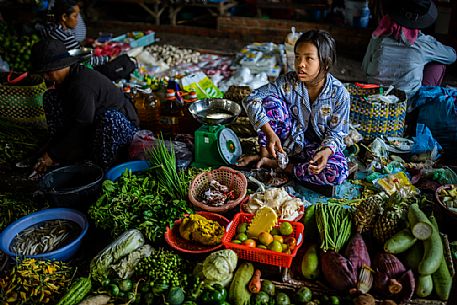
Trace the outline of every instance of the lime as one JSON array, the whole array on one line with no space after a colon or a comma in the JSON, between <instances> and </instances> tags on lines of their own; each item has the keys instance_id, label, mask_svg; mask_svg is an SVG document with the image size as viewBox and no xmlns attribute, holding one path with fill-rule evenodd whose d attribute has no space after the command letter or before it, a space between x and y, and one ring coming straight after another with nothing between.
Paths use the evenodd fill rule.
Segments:
<instances>
[{"instance_id":1,"label":"lime","mask_svg":"<svg viewBox=\"0 0 457 305\"><path fill-rule=\"evenodd\" d=\"M331 305L338 305L340 304L340 300L338 296L332 295L329 300Z\"/></svg>"},{"instance_id":2,"label":"lime","mask_svg":"<svg viewBox=\"0 0 457 305\"><path fill-rule=\"evenodd\" d=\"M293 226L288 222L282 222L279 229L282 236L283 235L289 235L293 233Z\"/></svg>"},{"instance_id":3,"label":"lime","mask_svg":"<svg viewBox=\"0 0 457 305\"><path fill-rule=\"evenodd\" d=\"M231 241L232 243L236 244L240 244L243 243L239 240L235 239Z\"/></svg>"},{"instance_id":4,"label":"lime","mask_svg":"<svg viewBox=\"0 0 457 305\"><path fill-rule=\"evenodd\" d=\"M280 242L276 240L275 240L269 244L268 249L275 252L282 252L283 248L281 242Z\"/></svg>"},{"instance_id":5,"label":"lime","mask_svg":"<svg viewBox=\"0 0 457 305\"><path fill-rule=\"evenodd\" d=\"M274 296L275 294L275 286L270 280L264 279L263 279L261 283L261 291L267 292L266 293L270 296Z\"/></svg>"},{"instance_id":6,"label":"lime","mask_svg":"<svg viewBox=\"0 0 457 305\"><path fill-rule=\"evenodd\" d=\"M280 235L279 228L275 227L271 229L270 234L274 236L275 235Z\"/></svg>"},{"instance_id":7,"label":"lime","mask_svg":"<svg viewBox=\"0 0 457 305\"><path fill-rule=\"evenodd\" d=\"M295 295L294 300L295 298L295 302L299 304L303 304L312 300L313 295L311 290L307 287L303 287L299 289Z\"/></svg>"},{"instance_id":8,"label":"lime","mask_svg":"<svg viewBox=\"0 0 457 305\"><path fill-rule=\"evenodd\" d=\"M247 230L248 223L244 222L246 223L242 223L238 225L237 229L237 233L245 233Z\"/></svg>"},{"instance_id":9,"label":"lime","mask_svg":"<svg viewBox=\"0 0 457 305\"><path fill-rule=\"evenodd\" d=\"M267 248L267 246L260 244L262 245L257 245L257 248L266 250Z\"/></svg>"},{"instance_id":10,"label":"lime","mask_svg":"<svg viewBox=\"0 0 457 305\"><path fill-rule=\"evenodd\" d=\"M248 237L246 233L240 233L234 238L236 239L242 242L243 242L248 239Z\"/></svg>"}]
</instances>

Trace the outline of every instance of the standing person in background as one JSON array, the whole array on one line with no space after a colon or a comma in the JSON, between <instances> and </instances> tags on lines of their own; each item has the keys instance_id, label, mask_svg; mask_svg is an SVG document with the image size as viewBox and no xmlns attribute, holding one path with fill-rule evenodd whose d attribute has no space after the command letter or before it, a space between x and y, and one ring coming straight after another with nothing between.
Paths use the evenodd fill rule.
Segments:
<instances>
[{"instance_id":1,"label":"standing person in background","mask_svg":"<svg viewBox=\"0 0 457 305\"><path fill-rule=\"evenodd\" d=\"M454 49L439 42L432 36L424 34L420 31L430 26L437 20L437 8L431 0L405 0L393 2L390 0L386 9L387 13L380 21L372 36L362 63L362 69L366 74L368 82L379 84L386 86L392 85L396 88L404 91L411 98L421 85L430 86L440 86L444 76L446 65L452 64L456 59L456 53Z\"/></svg>"},{"instance_id":2,"label":"standing person in background","mask_svg":"<svg viewBox=\"0 0 457 305\"><path fill-rule=\"evenodd\" d=\"M67 50L77 49L81 49L81 43L76 38L74 32L77 27L80 16L80 8L77 0L55 0L52 9L53 21L49 22L44 26L40 30L42 38L51 38L59 40L63 42ZM92 55L90 59L90 65L95 66L100 65L105 63L110 59L106 56L96 56Z\"/></svg>"},{"instance_id":3,"label":"standing person in background","mask_svg":"<svg viewBox=\"0 0 457 305\"><path fill-rule=\"evenodd\" d=\"M341 184L349 175L348 167L346 159L342 152L345 148L344 139L348 132L349 126L350 95L342 83L329 73L336 59L335 41L328 32L318 30L312 30L302 34L296 42L294 47L295 61L295 70L281 76L274 82L261 87L257 89L243 101L243 105L253 126L258 133L258 140L261 147L259 155L243 156L238 160L238 165L243 167L253 162L257 168L264 167L275 168L282 167L286 173L294 174L299 181L319 185L334 185ZM285 152L291 161L285 165L282 160Z\"/></svg>"},{"instance_id":4,"label":"standing person in background","mask_svg":"<svg viewBox=\"0 0 457 305\"><path fill-rule=\"evenodd\" d=\"M72 31L74 35L76 40L81 44L84 45L84 43L86 39L87 29L86 24L82 15L82 7L83 3L80 1L78 4L80 8L80 11L78 15L78 18L76 26Z\"/></svg>"}]
</instances>

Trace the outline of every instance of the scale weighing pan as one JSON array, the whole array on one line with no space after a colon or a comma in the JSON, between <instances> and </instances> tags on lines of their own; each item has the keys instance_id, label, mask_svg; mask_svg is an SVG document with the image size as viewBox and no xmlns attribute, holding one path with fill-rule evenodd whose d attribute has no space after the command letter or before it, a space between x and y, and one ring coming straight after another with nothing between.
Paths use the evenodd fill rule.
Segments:
<instances>
[{"instance_id":1,"label":"scale weighing pan","mask_svg":"<svg viewBox=\"0 0 457 305\"><path fill-rule=\"evenodd\" d=\"M228 124L234 122L241 112L241 108L239 104L235 102L226 99L220 98L206 98L193 103L189 107L189 111L192 115L199 123L204 124L211 125Z\"/></svg>"}]
</instances>

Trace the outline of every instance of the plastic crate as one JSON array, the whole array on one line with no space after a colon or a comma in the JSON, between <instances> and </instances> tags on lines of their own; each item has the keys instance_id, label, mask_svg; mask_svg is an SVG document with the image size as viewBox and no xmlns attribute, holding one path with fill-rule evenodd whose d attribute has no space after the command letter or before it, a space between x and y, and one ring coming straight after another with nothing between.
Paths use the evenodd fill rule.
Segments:
<instances>
[{"instance_id":1,"label":"plastic crate","mask_svg":"<svg viewBox=\"0 0 457 305\"><path fill-rule=\"evenodd\" d=\"M127 42L129 43L131 48L135 48L149 45L154 43L155 41L155 32L150 32L152 33L146 34L142 37L138 39L129 38L126 34L119 36L116 37L111 40L111 42ZM133 34L137 34L139 32L133 32Z\"/></svg>"},{"instance_id":2,"label":"plastic crate","mask_svg":"<svg viewBox=\"0 0 457 305\"><path fill-rule=\"evenodd\" d=\"M237 213L226 228L226 231L222 239L222 242L225 247L232 250L238 254L238 258L260 263L262 263L276 266L288 268L291 266L293 258L294 258L303 241L304 227L302 223L283 220L279 220L278 223L287 222L291 223L294 230L291 236L295 237L297 241L297 245L291 254L275 252L270 250L249 247L239 244L232 243L231 241L236 234L236 229L239 224L245 222L250 222L254 216L253 214Z\"/></svg>"}]
</instances>

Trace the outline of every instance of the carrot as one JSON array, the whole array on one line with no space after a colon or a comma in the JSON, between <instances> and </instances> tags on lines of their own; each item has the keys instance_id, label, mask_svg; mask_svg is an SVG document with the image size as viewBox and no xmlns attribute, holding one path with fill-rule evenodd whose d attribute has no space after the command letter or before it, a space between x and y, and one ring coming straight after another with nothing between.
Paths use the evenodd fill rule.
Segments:
<instances>
[{"instance_id":1,"label":"carrot","mask_svg":"<svg viewBox=\"0 0 457 305\"><path fill-rule=\"evenodd\" d=\"M256 269L249 283L249 290L250 292L255 294L261 291L261 271L258 269Z\"/></svg>"}]
</instances>

